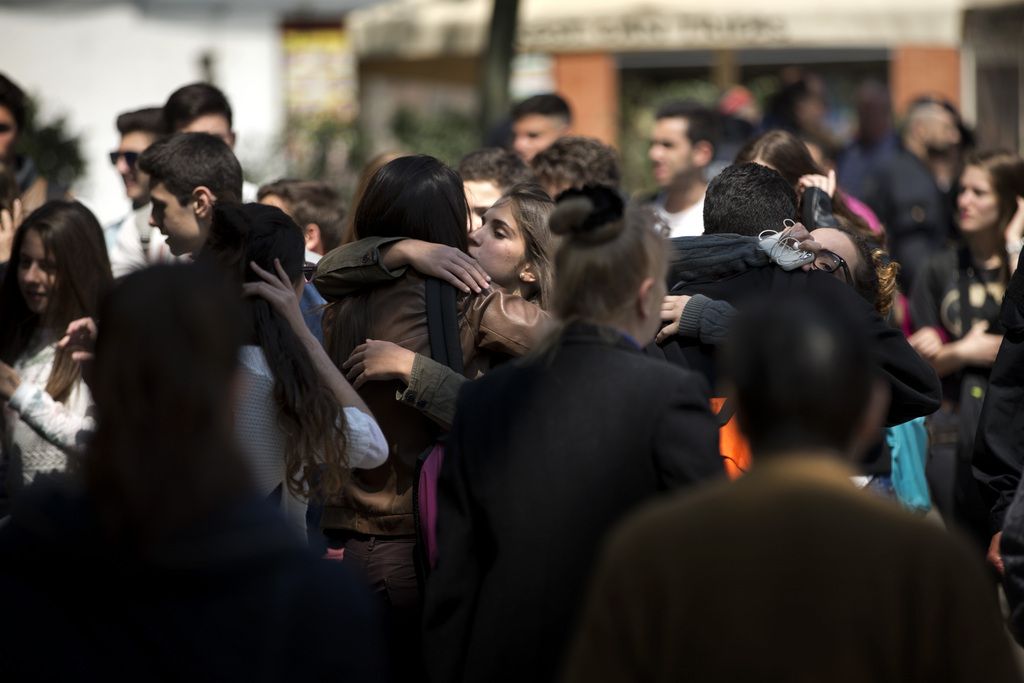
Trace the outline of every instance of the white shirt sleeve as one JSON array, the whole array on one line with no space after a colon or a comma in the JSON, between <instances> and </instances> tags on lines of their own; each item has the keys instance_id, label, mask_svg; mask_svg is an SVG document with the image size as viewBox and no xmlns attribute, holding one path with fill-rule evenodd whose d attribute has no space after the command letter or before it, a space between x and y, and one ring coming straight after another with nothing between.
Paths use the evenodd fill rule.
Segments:
<instances>
[{"instance_id":1,"label":"white shirt sleeve","mask_svg":"<svg viewBox=\"0 0 1024 683\"><path fill-rule=\"evenodd\" d=\"M61 403L52 398L41 386L24 380L9 400L9 407L19 413L21 419L49 442L64 450L74 450L83 448L85 442L95 429L95 421L89 413L92 403L88 389L80 382L66 403Z\"/></svg>"},{"instance_id":2,"label":"white shirt sleeve","mask_svg":"<svg viewBox=\"0 0 1024 683\"><path fill-rule=\"evenodd\" d=\"M372 469L380 466L387 460L389 449L385 438L375 419L355 407L345 407L344 412L346 423L347 457L351 469Z\"/></svg>"}]
</instances>

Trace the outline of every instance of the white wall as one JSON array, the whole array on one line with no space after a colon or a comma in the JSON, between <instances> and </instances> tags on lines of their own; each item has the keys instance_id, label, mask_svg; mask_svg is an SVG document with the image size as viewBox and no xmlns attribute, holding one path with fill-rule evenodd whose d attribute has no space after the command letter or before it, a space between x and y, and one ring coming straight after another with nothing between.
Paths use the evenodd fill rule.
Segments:
<instances>
[{"instance_id":1,"label":"white wall","mask_svg":"<svg viewBox=\"0 0 1024 683\"><path fill-rule=\"evenodd\" d=\"M244 168L272 171L272 151L283 124L284 114L281 80L281 52L276 11L270 8L237 7L217 10L191 5L187 15L176 15L164 7L143 13L132 3L90 7L71 5L0 9L0 68L41 103L44 115L67 114L69 129L81 135L88 169L73 190L95 210L102 223L122 213L126 204L121 181L110 165L106 154L117 145L116 114L148 106L161 106L173 89L201 78L200 56L209 51L214 57L214 82L225 91L233 107L238 141L236 151Z\"/></svg>"}]
</instances>

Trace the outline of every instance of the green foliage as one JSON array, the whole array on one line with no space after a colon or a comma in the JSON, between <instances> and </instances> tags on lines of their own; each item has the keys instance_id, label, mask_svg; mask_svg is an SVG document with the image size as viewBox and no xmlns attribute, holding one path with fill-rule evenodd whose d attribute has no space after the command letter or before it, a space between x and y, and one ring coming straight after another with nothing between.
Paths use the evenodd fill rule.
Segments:
<instances>
[{"instance_id":1,"label":"green foliage","mask_svg":"<svg viewBox=\"0 0 1024 683\"><path fill-rule=\"evenodd\" d=\"M346 192L351 190L355 183L357 174L366 156L363 137L354 123L330 116L318 115L290 118L286 127L282 146L286 164L287 177L326 181Z\"/></svg>"},{"instance_id":2,"label":"green foliage","mask_svg":"<svg viewBox=\"0 0 1024 683\"><path fill-rule=\"evenodd\" d=\"M481 134L478 121L469 114L449 109L434 113L422 113L408 107L401 107L396 113L392 122L392 128L395 136L403 148L419 153L431 155L452 166L456 165L464 155L480 146Z\"/></svg>"},{"instance_id":3,"label":"green foliage","mask_svg":"<svg viewBox=\"0 0 1024 683\"><path fill-rule=\"evenodd\" d=\"M61 116L49 121L42 121L36 103L29 98L27 102L25 126L18 136L17 153L33 160L39 173L49 181L65 187L69 186L84 173L86 164L81 149L80 137L69 132L66 117Z\"/></svg>"}]
</instances>

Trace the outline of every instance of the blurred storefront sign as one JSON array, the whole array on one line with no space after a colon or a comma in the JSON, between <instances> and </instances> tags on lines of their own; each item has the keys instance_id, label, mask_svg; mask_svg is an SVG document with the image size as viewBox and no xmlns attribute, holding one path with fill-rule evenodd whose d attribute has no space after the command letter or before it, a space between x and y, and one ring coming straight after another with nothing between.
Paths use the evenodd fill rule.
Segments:
<instances>
[{"instance_id":1,"label":"blurred storefront sign","mask_svg":"<svg viewBox=\"0 0 1024 683\"><path fill-rule=\"evenodd\" d=\"M356 59L346 30L338 23L334 25L286 25L282 32L282 47L284 62L285 105L289 117L329 116L344 121L352 121L358 112Z\"/></svg>"}]
</instances>

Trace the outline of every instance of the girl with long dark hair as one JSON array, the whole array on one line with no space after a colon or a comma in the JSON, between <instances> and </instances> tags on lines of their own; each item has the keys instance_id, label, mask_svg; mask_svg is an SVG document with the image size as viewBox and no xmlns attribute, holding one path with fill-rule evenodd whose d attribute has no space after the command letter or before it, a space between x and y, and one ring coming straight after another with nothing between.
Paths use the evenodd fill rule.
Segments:
<instances>
[{"instance_id":1,"label":"girl with long dark hair","mask_svg":"<svg viewBox=\"0 0 1024 683\"><path fill-rule=\"evenodd\" d=\"M68 351L59 349L57 343L72 320L95 315L101 297L113 279L101 229L93 214L79 202L50 201L27 217L14 238L11 257L0 290L0 400L5 401L3 412L3 462L9 491L31 481L39 471L65 469L68 455L82 446L80 437L89 431L93 422L87 415L92 398L81 377L80 368Z\"/></svg>"},{"instance_id":2,"label":"girl with long dark hair","mask_svg":"<svg viewBox=\"0 0 1024 683\"><path fill-rule=\"evenodd\" d=\"M248 337L240 352L243 383L236 416L240 443L251 464L259 491L265 495L279 495L284 512L301 528L305 528L306 500L338 496L351 467L376 467L386 459L387 445L367 406L332 363L303 320L297 303L303 286L304 243L301 229L278 208L257 204L216 206L209 236L199 261L214 261L228 273L230 282L249 294L244 303Z\"/></svg>"}]
</instances>

